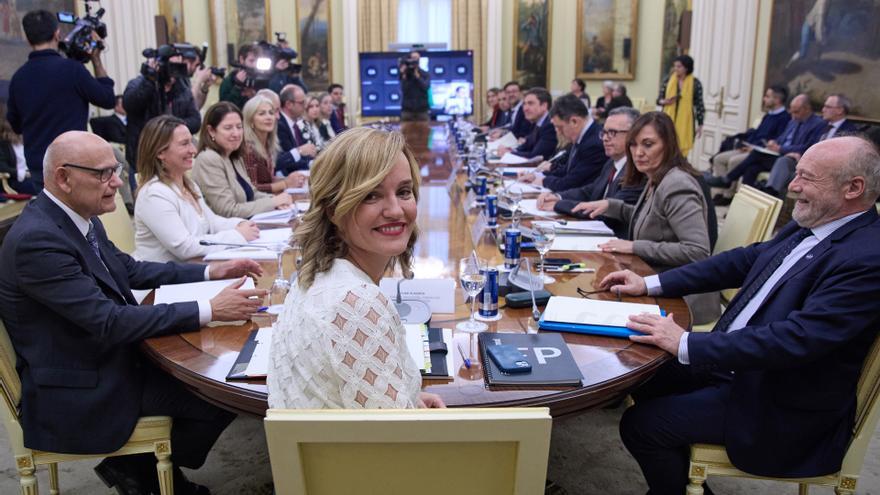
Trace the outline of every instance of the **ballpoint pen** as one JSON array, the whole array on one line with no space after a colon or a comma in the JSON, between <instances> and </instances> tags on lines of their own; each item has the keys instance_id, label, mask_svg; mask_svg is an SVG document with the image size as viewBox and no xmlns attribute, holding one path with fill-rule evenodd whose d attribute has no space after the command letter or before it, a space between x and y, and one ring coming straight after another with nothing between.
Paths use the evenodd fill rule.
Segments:
<instances>
[{"instance_id":1,"label":"ballpoint pen","mask_svg":"<svg viewBox=\"0 0 880 495\"><path fill-rule=\"evenodd\" d=\"M457 347L463 360L466 369L470 369L471 367L471 363L470 359L466 357L460 344L457 344Z\"/></svg>"}]
</instances>

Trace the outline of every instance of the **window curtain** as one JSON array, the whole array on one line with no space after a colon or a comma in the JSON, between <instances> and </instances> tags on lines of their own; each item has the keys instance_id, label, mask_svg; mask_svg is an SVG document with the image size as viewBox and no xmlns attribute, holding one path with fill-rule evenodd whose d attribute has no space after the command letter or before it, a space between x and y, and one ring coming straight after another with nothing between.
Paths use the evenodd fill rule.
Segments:
<instances>
[{"instance_id":1,"label":"window curtain","mask_svg":"<svg viewBox=\"0 0 880 495\"><path fill-rule=\"evenodd\" d=\"M446 43L447 47L452 47L451 36L452 31L451 0L399 0L398 11L397 41L405 43L435 42L440 43Z\"/></svg>"},{"instance_id":2,"label":"window curtain","mask_svg":"<svg viewBox=\"0 0 880 495\"><path fill-rule=\"evenodd\" d=\"M488 17L488 0L452 0L452 39L451 48L455 50L473 50L474 82L474 122L481 123L486 121L493 111L487 107L485 101L485 90L484 63L487 46L486 30Z\"/></svg>"},{"instance_id":3,"label":"window curtain","mask_svg":"<svg viewBox=\"0 0 880 495\"><path fill-rule=\"evenodd\" d=\"M360 52L387 51L389 43L396 41L398 21L398 0L358 0L358 48Z\"/></svg>"}]
</instances>

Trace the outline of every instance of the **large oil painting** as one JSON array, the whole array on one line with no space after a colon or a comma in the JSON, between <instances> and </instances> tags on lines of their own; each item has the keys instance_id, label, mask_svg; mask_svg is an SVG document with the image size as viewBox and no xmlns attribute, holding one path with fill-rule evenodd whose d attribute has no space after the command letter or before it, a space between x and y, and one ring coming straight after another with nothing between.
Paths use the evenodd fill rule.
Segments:
<instances>
[{"instance_id":1,"label":"large oil painting","mask_svg":"<svg viewBox=\"0 0 880 495\"><path fill-rule=\"evenodd\" d=\"M674 59L679 56L689 53L690 43L690 32L692 13L690 5L691 0L665 0L664 19L664 27L661 52L661 63L658 84L669 76Z\"/></svg>"},{"instance_id":2,"label":"large oil painting","mask_svg":"<svg viewBox=\"0 0 880 495\"><path fill-rule=\"evenodd\" d=\"M299 43L298 48L300 52L299 59L303 66L302 77L307 87L314 91L326 89L331 82L330 43L330 13L329 0L297 0L297 12Z\"/></svg>"},{"instance_id":3,"label":"large oil painting","mask_svg":"<svg viewBox=\"0 0 880 495\"><path fill-rule=\"evenodd\" d=\"M165 18L167 29L167 43L181 43L186 41L184 28L183 11L183 0L160 0L159 5L159 11L161 16Z\"/></svg>"},{"instance_id":4,"label":"large oil painting","mask_svg":"<svg viewBox=\"0 0 880 495\"><path fill-rule=\"evenodd\" d=\"M237 62L236 56L240 45L265 40L274 40L269 35L269 28L270 22L269 17L268 0L226 0L226 22L227 28L226 33L228 48L229 62Z\"/></svg>"},{"instance_id":5,"label":"large oil painting","mask_svg":"<svg viewBox=\"0 0 880 495\"><path fill-rule=\"evenodd\" d=\"M805 93L809 95L814 107L818 109L828 94L840 92L853 100L855 116L869 120L880 121L880 93L876 89L876 83L880 78L880 32L877 28L877 21L880 17L880 0L849 0L845 2L834 2L826 0L776 0L774 4L766 76L766 85L782 84L787 86L791 95Z\"/></svg>"},{"instance_id":6,"label":"large oil painting","mask_svg":"<svg viewBox=\"0 0 880 495\"><path fill-rule=\"evenodd\" d=\"M9 81L16 70L26 62L30 49L22 29L21 20L28 11L42 9L55 13L59 11L76 12L76 2L72 0L0 0L0 54L0 96L5 100ZM62 25L62 33L66 33L70 29Z\"/></svg>"},{"instance_id":7,"label":"large oil painting","mask_svg":"<svg viewBox=\"0 0 880 495\"><path fill-rule=\"evenodd\" d=\"M637 0L578 0L576 52L576 66L579 77L587 79L613 79L627 80L635 78L636 34L638 14Z\"/></svg>"},{"instance_id":8,"label":"large oil painting","mask_svg":"<svg viewBox=\"0 0 880 495\"><path fill-rule=\"evenodd\" d=\"M549 69L550 11L550 0L516 0L514 4L515 8L514 47L514 79L518 80L525 88L547 86Z\"/></svg>"}]
</instances>

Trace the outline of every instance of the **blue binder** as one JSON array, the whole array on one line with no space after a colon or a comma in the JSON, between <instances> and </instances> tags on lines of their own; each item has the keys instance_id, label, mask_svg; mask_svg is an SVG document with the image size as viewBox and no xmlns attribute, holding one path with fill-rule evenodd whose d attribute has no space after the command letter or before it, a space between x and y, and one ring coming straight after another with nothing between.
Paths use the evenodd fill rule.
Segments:
<instances>
[{"instance_id":1,"label":"blue binder","mask_svg":"<svg viewBox=\"0 0 880 495\"><path fill-rule=\"evenodd\" d=\"M551 322L545 321L543 314L539 322L539 329L543 330L605 336L623 338L627 338L632 335L640 335L643 333L624 327L595 325L555 322ZM667 313L661 309L661 313L664 317Z\"/></svg>"}]
</instances>

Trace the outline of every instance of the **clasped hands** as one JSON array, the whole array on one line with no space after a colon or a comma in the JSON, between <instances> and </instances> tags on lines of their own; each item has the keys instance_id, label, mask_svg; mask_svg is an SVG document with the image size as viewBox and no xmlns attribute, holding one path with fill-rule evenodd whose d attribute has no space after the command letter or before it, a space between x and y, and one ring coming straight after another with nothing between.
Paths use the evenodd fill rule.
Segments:
<instances>
[{"instance_id":1,"label":"clasped hands","mask_svg":"<svg viewBox=\"0 0 880 495\"><path fill-rule=\"evenodd\" d=\"M628 338L635 342L654 345L675 356L677 355L679 343L684 330L674 322L674 315L671 313L666 316L643 313L629 316L626 327L642 333L644 335L633 335ZM629 270L613 272L605 277L599 284L598 288L612 292L633 296L642 296L647 294L647 288L644 278Z\"/></svg>"}]
</instances>

